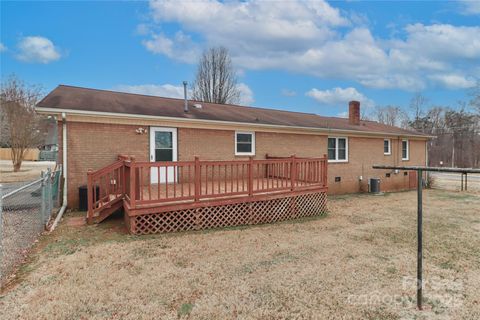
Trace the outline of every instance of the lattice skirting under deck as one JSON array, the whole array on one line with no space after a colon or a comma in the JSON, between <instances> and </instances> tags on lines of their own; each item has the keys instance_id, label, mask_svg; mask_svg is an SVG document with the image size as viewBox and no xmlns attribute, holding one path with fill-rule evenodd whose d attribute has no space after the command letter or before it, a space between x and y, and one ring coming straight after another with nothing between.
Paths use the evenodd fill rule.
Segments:
<instances>
[{"instance_id":1,"label":"lattice skirting under deck","mask_svg":"<svg viewBox=\"0 0 480 320\"><path fill-rule=\"evenodd\" d=\"M269 200L246 202L214 206L203 207L134 216L125 216L127 227L132 234L148 234L207 229L232 226L259 224L281 221L324 214L327 209L327 197L326 192L317 192L315 193L305 194Z\"/></svg>"}]
</instances>

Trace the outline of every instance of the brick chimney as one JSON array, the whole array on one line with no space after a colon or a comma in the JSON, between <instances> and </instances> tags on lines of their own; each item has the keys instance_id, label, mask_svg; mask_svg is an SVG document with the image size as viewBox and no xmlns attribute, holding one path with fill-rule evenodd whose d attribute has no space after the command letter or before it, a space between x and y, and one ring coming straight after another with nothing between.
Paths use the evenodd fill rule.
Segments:
<instances>
[{"instance_id":1,"label":"brick chimney","mask_svg":"<svg viewBox=\"0 0 480 320\"><path fill-rule=\"evenodd\" d=\"M356 125L360 125L360 102L358 101L350 101L349 104L349 124Z\"/></svg>"}]
</instances>

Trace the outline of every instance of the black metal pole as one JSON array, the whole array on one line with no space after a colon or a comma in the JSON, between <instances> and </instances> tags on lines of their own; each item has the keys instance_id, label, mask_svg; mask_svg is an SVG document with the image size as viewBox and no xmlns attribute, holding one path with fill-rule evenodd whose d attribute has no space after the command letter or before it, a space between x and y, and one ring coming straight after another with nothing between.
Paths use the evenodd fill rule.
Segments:
<instances>
[{"instance_id":1,"label":"black metal pole","mask_svg":"<svg viewBox=\"0 0 480 320\"><path fill-rule=\"evenodd\" d=\"M419 310L422 310L422 290L423 286L422 275L422 256L423 258L422 249L422 223L423 225L422 216L422 170L418 170L417 173L418 177L417 188L417 245L417 306Z\"/></svg>"},{"instance_id":2,"label":"black metal pole","mask_svg":"<svg viewBox=\"0 0 480 320\"><path fill-rule=\"evenodd\" d=\"M465 190L464 189L464 184L463 182L464 178L463 180L464 174L465 173L461 173L461 191Z\"/></svg>"},{"instance_id":3,"label":"black metal pole","mask_svg":"<svg viewBox=\"0 0 480 320\"><path fill-rule=\"evenodd\" d=\"M467 182L467 173L465 173L465 191L468 191Z\"/></svg>"}]
</instances>

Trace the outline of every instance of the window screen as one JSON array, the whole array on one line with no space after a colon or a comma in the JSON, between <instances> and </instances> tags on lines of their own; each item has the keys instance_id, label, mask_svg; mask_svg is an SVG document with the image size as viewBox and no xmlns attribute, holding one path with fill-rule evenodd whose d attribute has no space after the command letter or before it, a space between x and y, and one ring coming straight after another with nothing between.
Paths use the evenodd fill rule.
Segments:
<instances>
[{"instance_id":1,"label":"window screen","mask_svg":"<svg viewBox=\"0 0 480 320\"><path fill-rule=\"evenodd\" d=\"M336 138L328 138L328 159L331 160L336 160Z\"/></svg>"},{"instance_id":2,"label":"window screen","mask_svg":"<svg viewBox=\"0 0 480 320\"><path fill-rule=\"evenodd\" d=\"M346 161L348 156L347 154L348 152L347 138L328 138L328 160L337 161Z\"/></svg>"},{"instance_id":3,"label":"window screen","mask_svg":"<svg viewBox=\"0 0 480 320\"><path fill-rule=\"evenodd\" d=\"M252 133L236 133L236 153L239 154L253 154L254 152L254 143L253 138L254 140L254 134Z\"/></svg>"},{"instance_id":4,"label":"window screen","mask_svg":"<svg viewBox=\"0 0 480 320\"><path fill-rule=\"evenodd\" d=\"M407 160L409 155L408 154L408 142L407 140L403 140L402 143L402 159Z\"/></svg>"},{"instance_id":5,"label":"window screen","mask_svg":"<svg viewBox=\"0 0 480 320\"><path fill-rule=\"evenodd\" d=\"M384 154L390 154L390 140L386 139L384 141Z\"/></svg>"}]
</instances>

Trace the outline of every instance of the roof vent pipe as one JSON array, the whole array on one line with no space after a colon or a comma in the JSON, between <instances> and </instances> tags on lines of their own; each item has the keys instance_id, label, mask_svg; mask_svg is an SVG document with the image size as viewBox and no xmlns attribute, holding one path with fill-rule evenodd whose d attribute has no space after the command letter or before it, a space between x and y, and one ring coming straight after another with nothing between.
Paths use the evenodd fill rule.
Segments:
<instances>
[{"instance_id":1,"label":"roof vent pipe","mask_svg":"<svg viewBox=\"0 0 480 320\"><path fill-rule=\"evenodd\" d=\"M187 91L187 81L183 81L184 91L184 112L188 112L189 111L188 108Z\"/></svg>"}]
</instances>

